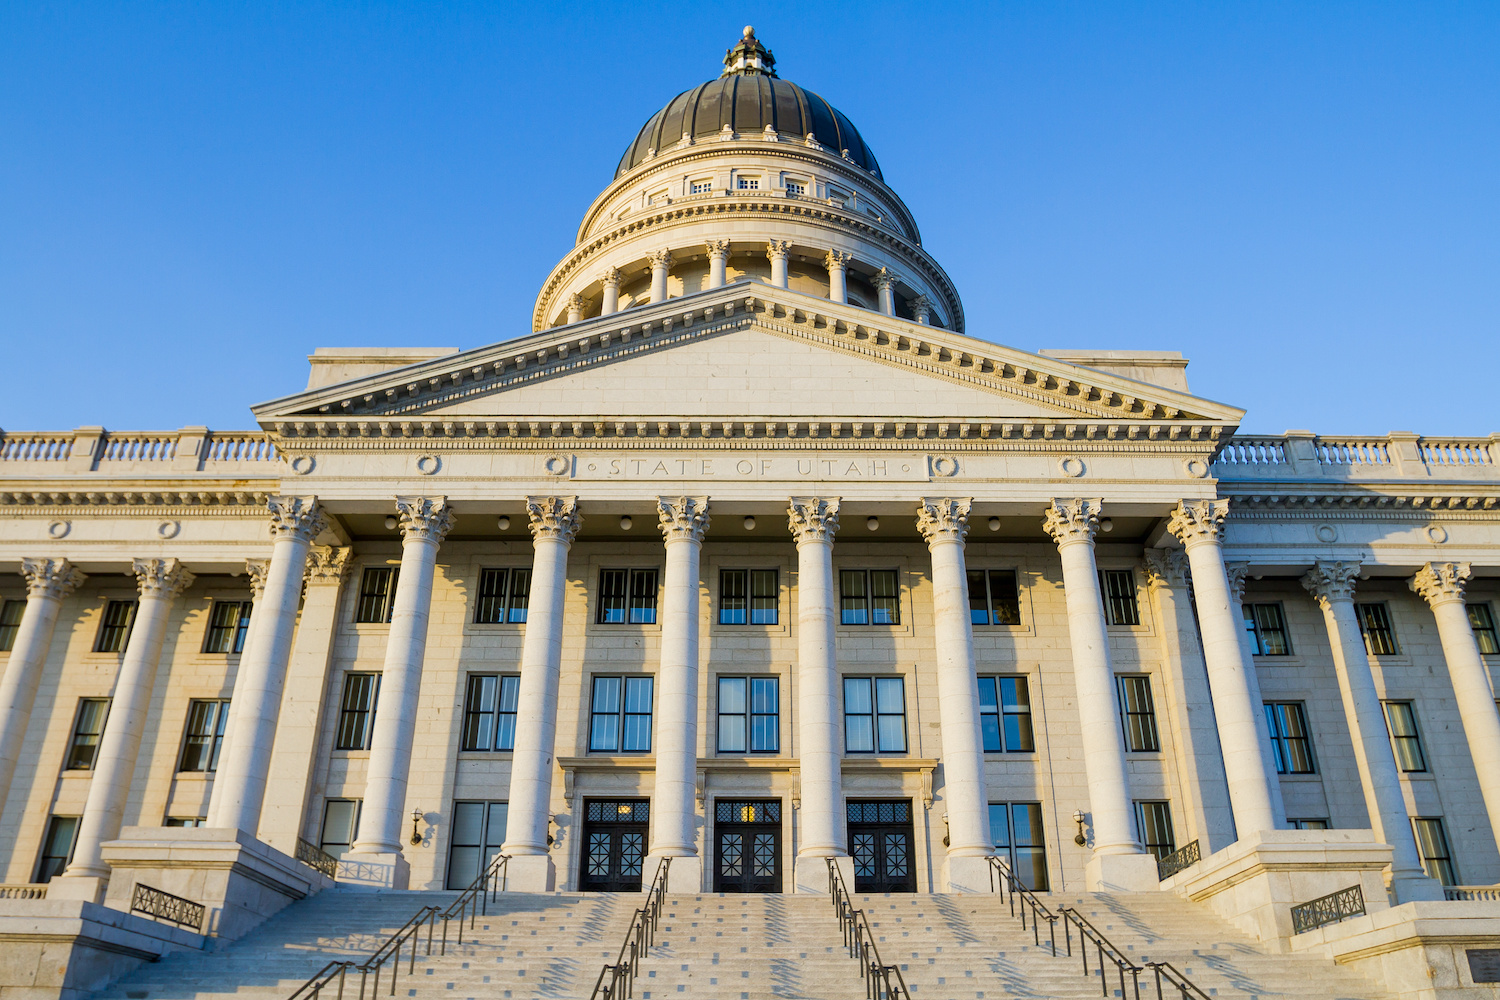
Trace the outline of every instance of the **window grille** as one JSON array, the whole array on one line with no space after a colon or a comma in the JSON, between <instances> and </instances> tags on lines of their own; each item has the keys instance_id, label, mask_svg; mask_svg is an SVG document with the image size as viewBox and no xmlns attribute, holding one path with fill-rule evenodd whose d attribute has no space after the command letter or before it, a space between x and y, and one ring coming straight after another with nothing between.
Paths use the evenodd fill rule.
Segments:
<instances>
[{"instance_id":1,"label":"window grille","mask_svg":"<svg viewBox=\"0 0 1500 1000\"><path fill-rule=\"evenodd\" d=\"M1500 639L1497 639L1497 632L1491 606L1486 603L1467 604L1468 618L1481 654L1486 655L1500 654ZM0 646L0 648L10 648L7 646ZM11 602L6 602L8 607Z\"/></svg>"},{"instance_id":2,"label":"window grille","mask_svg":"<svg viewBox=\"0 0 1500 1000\"><path fill-rule=\"evenodd\" d=\"M1048 892L1049 885L1042 809L1040 803L1032 802L992 803L988 805L991 834L997 854L1007 859L1011 870L1024 887L1033 891Z\"/></svg>"},{"instance_id":3,"label":"window grille","mask_svg":"<svg viewBox=\"0 0 1500 1000\"><path fill-rule=\"evenodd\" d=\"M779 575L776 569L753 570L727 569L720 573L720 601L719 624L732 624L774 625L778 623L779 611Z\"/></svg>"},{"instance_id":4,"label":"window grille","mask_svg":"<svg viewBox=\"0 0 1500 1000\"><path fill-rule=\"evenodd\" d=\"M690 182L689 191L690 194L706 194L711 192L712 185L710 180L702 180Z\"/></svg>"},{"instance_id":5,"label":"window grille","mask_svg":"<svg viewBox=\"0 0 1500 1000\"><path fill-rule=\"evenodd\" d=\"M1035 750L1028 682L1027 678L1019 676L980 676L978 680L980 718L984 751L993 753L1006 752L1031 752Z\"/></svg>"},{"instance_id":6,"label":"window grille","mask_svg":"<svg viewBox=\"0 0 1500 1000\"><path fill-rule=\"evenodd\" d=\"M209 626L205 636L203 653L242 653L248 631L253 605L251 601L214 601L210 615Z\"/></svg>"},{"instance_id":7,"label":"window grille","mask_svg":"<svg viewBox=\"0 0 1500 1000\"><path fill-rule=\"evenodd\" d=\"M652 624L656 623L657 569L601 569L597 622L601 624Z\"/></svg>"},{"instance_id":8,"label":"window grille","mask_svg":"<svg viewBox=\"0 0 1500 1000\"><path fill-rule=\"evenodd\" d=\"M1401 770L1408 773L1423 772L1427 770L1414 710L1413 703L1405 701L1388 701L1383 703L1388 731L1392 741L1396 762Z\"/></svg>"},{"instance_id":9,"label":"window grille","mask_svg":"<svg viewBox=\"0 0 1500 1000\"><path fill-rule=\"evenodd\" d=\"M1175 852L1176 848L1169 801L1136 800L1135 807L1138 835L1147 852L1152 854L1160 861Z\"/></svg>"},{"instance_id":10,"label":"window grille","mask_svg":"<svg viewBox=\"0 0 1500 1000\"><path fill-rule=\"evenodd\" d=\"M1455 885L1458 881L1456 870L1446 836L1443 819L1437 817L1421 817L1412 819L1418 848L1428 875L1439 880L1444 885Z\"/></svg>"},{"instance_id":11,"label":"window grille","mask_svg":"<svg viewBox=\"0 0 1500 1000\"><path fill-rule=\"evenodd\" d=\"M805 194L806 189L803 183L792 181L786 182L786 193L790 196L800 196Z\"/></svg>"},{"instance_id":12,"label":"window grille","mask_svg":"<svg viewBox=\"0 0 1500 1000\"><path fill-rule=\"evenodd\" d=\"M1119 626L1136 626L1140 624L1139 611L1134 573L1130 570L1100 570L1101 587L1109 624Z\"/></svg>"},{"instance_id":13,"label":"window grille","mask_svg":"<svg viewBox=\"0 0 1500 1000\"><path fill-rule=\"evenodd\" d=\"M480 577L480 583L473 621L480 624L523 623L527 620L531 574L529 569L514 568L510 569L482 569Z\"/></svg>"},{"instance_id":14,"label":"window grille","mask_svg":"<svg viewBox=\"0 0 1500 1000\"><path fill-rule=\"evenodd\" d=\"M760 182L758 178L738 177L736 183L737 190L759 190L760 186Z\"/></svg>"},{"instance_id":15,"label":"window grille","mask_svg":"<svg viewBox=\"0 0 1500 1000\"><path fill-rule=\"evenodd\" d=\"M365 750L369 749L381 678L381 673L351 672L345 674L345 678L336 743L336 748L340 750Z\"/></svg>"},{"instance_id":16,"label":"window grille","mask_svg":"<svg viewBox=\"0 0 1500 1000\"><path fill-rule=\"evenodd\" d=\"M355 623L389 623L393 612L393 600L398 583L399 567L365 567L362 576L355 617Z\"/></svg>"}]
</instances>

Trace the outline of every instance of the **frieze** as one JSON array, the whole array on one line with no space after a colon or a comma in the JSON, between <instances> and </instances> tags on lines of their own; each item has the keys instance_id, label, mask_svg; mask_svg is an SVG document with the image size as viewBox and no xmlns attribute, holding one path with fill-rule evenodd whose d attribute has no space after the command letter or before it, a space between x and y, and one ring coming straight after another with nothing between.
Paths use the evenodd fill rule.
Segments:
<instances>
[{"instance_id":1,"label":"frieze","mask_svg":"<svg viewBox=\"0 0 1500 1000\"><path fill-rule=\"evenodd\" d=\"M845 481L923 482L960 476L962 464L955 456L912 453L872 456L854 456L810 452L799 454L754 454L718 456L663 454L558 456L560 474L583 481L653 481L721 479L746 482Z\"/></svg>"}]
</instances>

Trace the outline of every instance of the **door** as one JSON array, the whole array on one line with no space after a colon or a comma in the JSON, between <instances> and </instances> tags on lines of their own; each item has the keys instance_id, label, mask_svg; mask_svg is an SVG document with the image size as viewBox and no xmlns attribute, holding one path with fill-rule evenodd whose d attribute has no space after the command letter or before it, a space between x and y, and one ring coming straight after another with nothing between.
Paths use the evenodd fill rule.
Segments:
<instances>
[{"instance_id":1,"label":"door","mask_svg":"<svg viewBox=\"0 0 1500 1000\"><path fill-rule=\"evenodd\" d=\"M642 799L624 800L586 800L585 813L582 869L579 887L581 891L641 891L643 866L647 845L649 813L649 801Z\"/></svg>"},{"instance_id":2,"label":"door","mask_svg":"<svg viewBox=\"0 0 1500 1000\"><path fill-rule=\"evenodd\" d=\"M459 801L454 803L452 830L446 887L451 890L467 889L500 851L505 836L508 808L507 802Z\"/></svg>"},{"instance_id":3,"label":"door","mask_svg":"<svg viewBox=\"0 0 1500 1000\"><path fill-rule=\"evenodd\" d=\"M913 827L910 802L902 800L851 802L847 804L849 847L853 859L855 878L854 892L861 893L916 892L916 882L913 861Z\"/></svg>"},{"instance_id":4,"label":"door","mask_svg":"<svg viewBox=\"0 0 1500 1000\"><path fill-rule=\"evenodd\" d=\"M721 892L781 893L782 889L781 854L781 804L778 800L755 801L720 801L715 802L715 827L716 845L714 891Z\"/></svg>"}]
</instances>

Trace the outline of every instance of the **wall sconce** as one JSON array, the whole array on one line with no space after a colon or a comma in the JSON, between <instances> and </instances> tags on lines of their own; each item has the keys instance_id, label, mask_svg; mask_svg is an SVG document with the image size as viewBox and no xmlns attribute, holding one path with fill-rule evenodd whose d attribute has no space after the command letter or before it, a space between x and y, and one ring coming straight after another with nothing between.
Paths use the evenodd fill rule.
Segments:
<instances>
[{"instance_id":1,"label":"wall sconce","mask_svg":"<svg viewBox=\"0 0 1500 1000\"><path fill-rule=\"evenodd\" d=\"M951 831L949 828L949 819L946 813L943 816L945 832L942 842L943 846L946 847L950 846L951 835Z\"/></svg>"},{"instance_id":2,"label":"wall sconce","mask_svg":"<svg viewBox=\"0 0 1500 1000\"><path fill-rule=\"evenodd\" d=\"M1080 810L1075 810L1073 817L1078 826L1078 832L1074 839L1075 844L1083 847L1087 841L1084 831L1085 814Z\"/></svg>"},{"instance_id":3,"label":"wall sconce","mask_svg":"<svg viewBox=\"0 0 1500 1000\"><path fill-rule=\"evenodd\" d=\"M559 824L556 816L549 816L548 821L548 830L546 836L546 843L550 848L555 842L553 831Z\"/></svg>"},{"instance_id":4,"label":"wall sconce","mask_svg":"<svg viewBox=\"0 0 1500 1000\"><path fill-rule=\"evenodd\" d=\"M418 826L423 817L423 811L419 808L414 808L412 812L413 828L410 839L410 843L414 846L420 846L423 842L423 838L419 831Z\"/></svg>"}]
</instances>

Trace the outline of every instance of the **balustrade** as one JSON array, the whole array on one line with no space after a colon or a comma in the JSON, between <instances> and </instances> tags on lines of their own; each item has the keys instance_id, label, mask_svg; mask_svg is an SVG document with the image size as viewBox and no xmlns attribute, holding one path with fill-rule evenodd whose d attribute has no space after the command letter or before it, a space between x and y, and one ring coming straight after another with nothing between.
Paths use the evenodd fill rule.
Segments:
<instances>
[{"instance_id":1,"label":"balustrade","mask_svg":"<svg viewBox=\"0 0 1500 1000\"><path fill-rule=\"evenodd\" d=\"M69 457L73 437L71 433L5 434L0 440L0 461L33 462L64 461Z\"/></svg>"}]
</instances>

